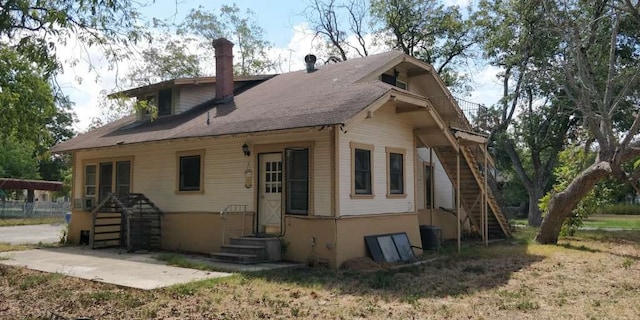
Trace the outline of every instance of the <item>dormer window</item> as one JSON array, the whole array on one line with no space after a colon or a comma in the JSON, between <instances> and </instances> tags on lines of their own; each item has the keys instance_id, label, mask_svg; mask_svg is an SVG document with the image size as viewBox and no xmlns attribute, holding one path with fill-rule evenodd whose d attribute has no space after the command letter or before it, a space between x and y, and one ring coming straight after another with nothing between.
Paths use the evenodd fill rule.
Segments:
<instances>
[{"instance_id":1,"label":"dormer window","mask_svg":"<svg viewBox=\"0 0 640 320\"><path fill-rule=\"evenodd\" d=\"M392 85L405 90L408 90L408 86L407 82L399 79L397 75L383 74L382 74L380 78L381 81L388 84Z\"/></svg>"},{"instance_id":2,"label":"dormer window","mask_svg":"<svg viewBox=\"0 0 640 320\"><path fill-rule=\"evenodd\" d=\"M158 110L158 116L160 116L171 115L172 111L172 90L170 89L164 89L159 92L158 97L158 102L157 106Z\"/></svg>"},{"instance_id":3,"label":"dormer window","mask_svg":"<svg viewBox=\"0 0 640 320\"><path fill-rule=\"evenodd\" d=\"M407 90L408 90L408 86L407 82L397 79L396 80L396 86L402 89Z\"/></svg>"}]
</instances>

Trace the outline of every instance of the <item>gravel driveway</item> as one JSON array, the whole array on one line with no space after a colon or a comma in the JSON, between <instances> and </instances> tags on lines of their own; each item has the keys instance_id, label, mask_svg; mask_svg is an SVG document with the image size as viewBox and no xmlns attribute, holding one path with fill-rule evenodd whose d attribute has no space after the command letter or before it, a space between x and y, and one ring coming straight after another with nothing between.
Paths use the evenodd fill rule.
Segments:
<instances>
[{"instance_id":1,"label":"gravel driveway","mask_svg":"<svg viewBox=\"0 0 640 320\"><path fill-rule=\"evenodd\" d=\"M8 243L13 245L20 244L36 244L40 242L45 243L52 243L60 241L61 231L65 226L64 224L48 225L50 224L44 224L42 225L10 226L6 227L0 227L0 243Z\"/></svg>"}]
</instances>

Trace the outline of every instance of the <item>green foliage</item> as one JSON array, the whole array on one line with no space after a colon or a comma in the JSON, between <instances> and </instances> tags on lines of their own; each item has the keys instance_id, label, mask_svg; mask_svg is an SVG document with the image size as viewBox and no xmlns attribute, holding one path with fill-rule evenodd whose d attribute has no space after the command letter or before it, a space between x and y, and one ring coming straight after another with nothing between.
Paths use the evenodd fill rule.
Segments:
<instances>
[{"instance_id":1,"label":"green foliage","mask_svg":"<svg viewBox=\"0 0 640 320\"><path fill-rule=\"evenodd\" d=\"M58 71L60 64L56 51L56 46L65 44L70 40L76 39L85 45L92 46L99 46L105 50L105 55L109 61L115 61L126 57L129 52L130 46L146 35L138 22L139 14L133 6L137 3L132 0L85 0L81 1L71 0L42 1L38 0L6 0L0 2L0 39L3 44L11 43L18 53L24 56L44 71L46 78Z\"/></svg>"},{"instance_id":2,"label":"green foliage","mask_svg":"<svg viewBox=\"0 0 640 320\"><path fill-rule=\"evenodd\" d=\"M26 57L21 55L11 48L0 43L0 104L2 108L0 115L0 139L5 139L9 137L13 137L33 146L37 146L46 141L50 141L51 137L45 129L51 118L55 116L57 112L53 92L47 78L45 69L34 64Z\"/></svg>"},{"instance_id":3,"label":"green foliage","mask_svg":"<svg viewBox=\"0 0 640 320\"><path fill-rule=\"evenodd\" d=\"M370 9L373 21L379 25L379 32L388 34L391 40L386 44L433 65L440 76L446 84L454 89L466 89L467 77L458 71L458 67L463 66L474 53L470 48L475 42L474 27L471 19L465 19L459 7L455 6L445 6L440 0L372 0Z\"/></svg>"},{"instance_id":4,"label":"green foliage","mask_svg":"<svg viewBox=\"0 0 640 320\"><path fill-rule=\"evenodd\" d=\"M554 172L556 183L553 187L552 191L548 192L539 202L540 207L546 214L548 211L548 204L553 193L563 191L570 184L572 180L594 161L595 153L586 151L583 147L578 146L574 146L562 151L559 156L559 163ZM610 202L610 195L612 190L603 183L600 183L585 196L571 213L570 217L566 219L562 227L561 235L574 235L577 229L583 225L583 220L592 214L597 213L601 207Z\"/></svg>"},{"instance_id":5,"label":"green foliage","mask_svg":"<svg viewBox=\"0 0 640 320\"><path fill-rule=\"evenodd\" d=\"M34 148L28 143L20 143L13 139L8 139L4 140L0 140L0 177L28 179L39 179L40 177L38 170L39 165L38 161L34 156Z\"/></svg>"},{"instance_id":6,"label":"green foliage","mask_svg":"<svg viewBox=\"0 0 640 320\"><path fill-rule=\"evenodd\" d=\"M203 72L198 55L190 53L188 47L189 43L189 39L181 40L164 37L159 39L153 39L157 44L143 50L138 64L134 65L125 76L126 85L130 87L135 87L148 85L154 83L172 79L190 77L197 77L202 76Z\"/></svg>"},{"instance_id":7,"label":"green foliage","mask_svg":"<svg viewBox=\"0 0 640 320\"><path fill-rule=\"evenodd\" d=\"M235 47L239 52L239 58L234 66L234 73L240 75L249 75L262 74L273 68L274 62L268 57L267 52L271 47L270 43L264 39L264 30L255 21L255 13L248 9L243 13L236 4L230 5L222 5L218 14L206 10L201 6L197 9L192 9L178 29L178 34L196 36L204 48L211 49L211 41L221 37L225 37L234 43Z\"/></svg>"}]
</instances>

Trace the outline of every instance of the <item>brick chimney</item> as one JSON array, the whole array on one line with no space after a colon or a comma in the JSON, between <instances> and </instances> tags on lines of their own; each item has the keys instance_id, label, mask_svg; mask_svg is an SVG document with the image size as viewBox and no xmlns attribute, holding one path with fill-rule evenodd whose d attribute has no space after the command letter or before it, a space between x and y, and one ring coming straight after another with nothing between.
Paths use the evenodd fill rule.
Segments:
<instances>
[{"instance_id":1,"label":"brick chimney","mask_svg":"<svg viewBox=\"0 0 640 320\"><path fill-rule=\"evenodd\" d=\"M216 94L215 99L219 101L233 100L234 81L233 78L233 58L232 49L234 44L230 41L224 38L219 38L213 41L213 46L215 50L216 66Z\"/></svg>"}]
</instances>

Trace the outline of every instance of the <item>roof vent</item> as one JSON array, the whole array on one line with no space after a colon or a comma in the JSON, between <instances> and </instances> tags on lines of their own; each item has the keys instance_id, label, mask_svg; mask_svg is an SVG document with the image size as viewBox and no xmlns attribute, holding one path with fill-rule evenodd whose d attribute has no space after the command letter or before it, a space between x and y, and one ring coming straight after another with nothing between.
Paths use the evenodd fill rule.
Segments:
<instances>
[{"instance_id":1,"label":"roof vent","mask_svg":"<svg viewBox=\"0 0 640 320\"><path fill-rule=\"evenodd\" d=\"M306 69L307 73L310 73L315 71L316 56L312 54L307 54L304 59L306 64Z\"/></svg>"}]
</instances>

